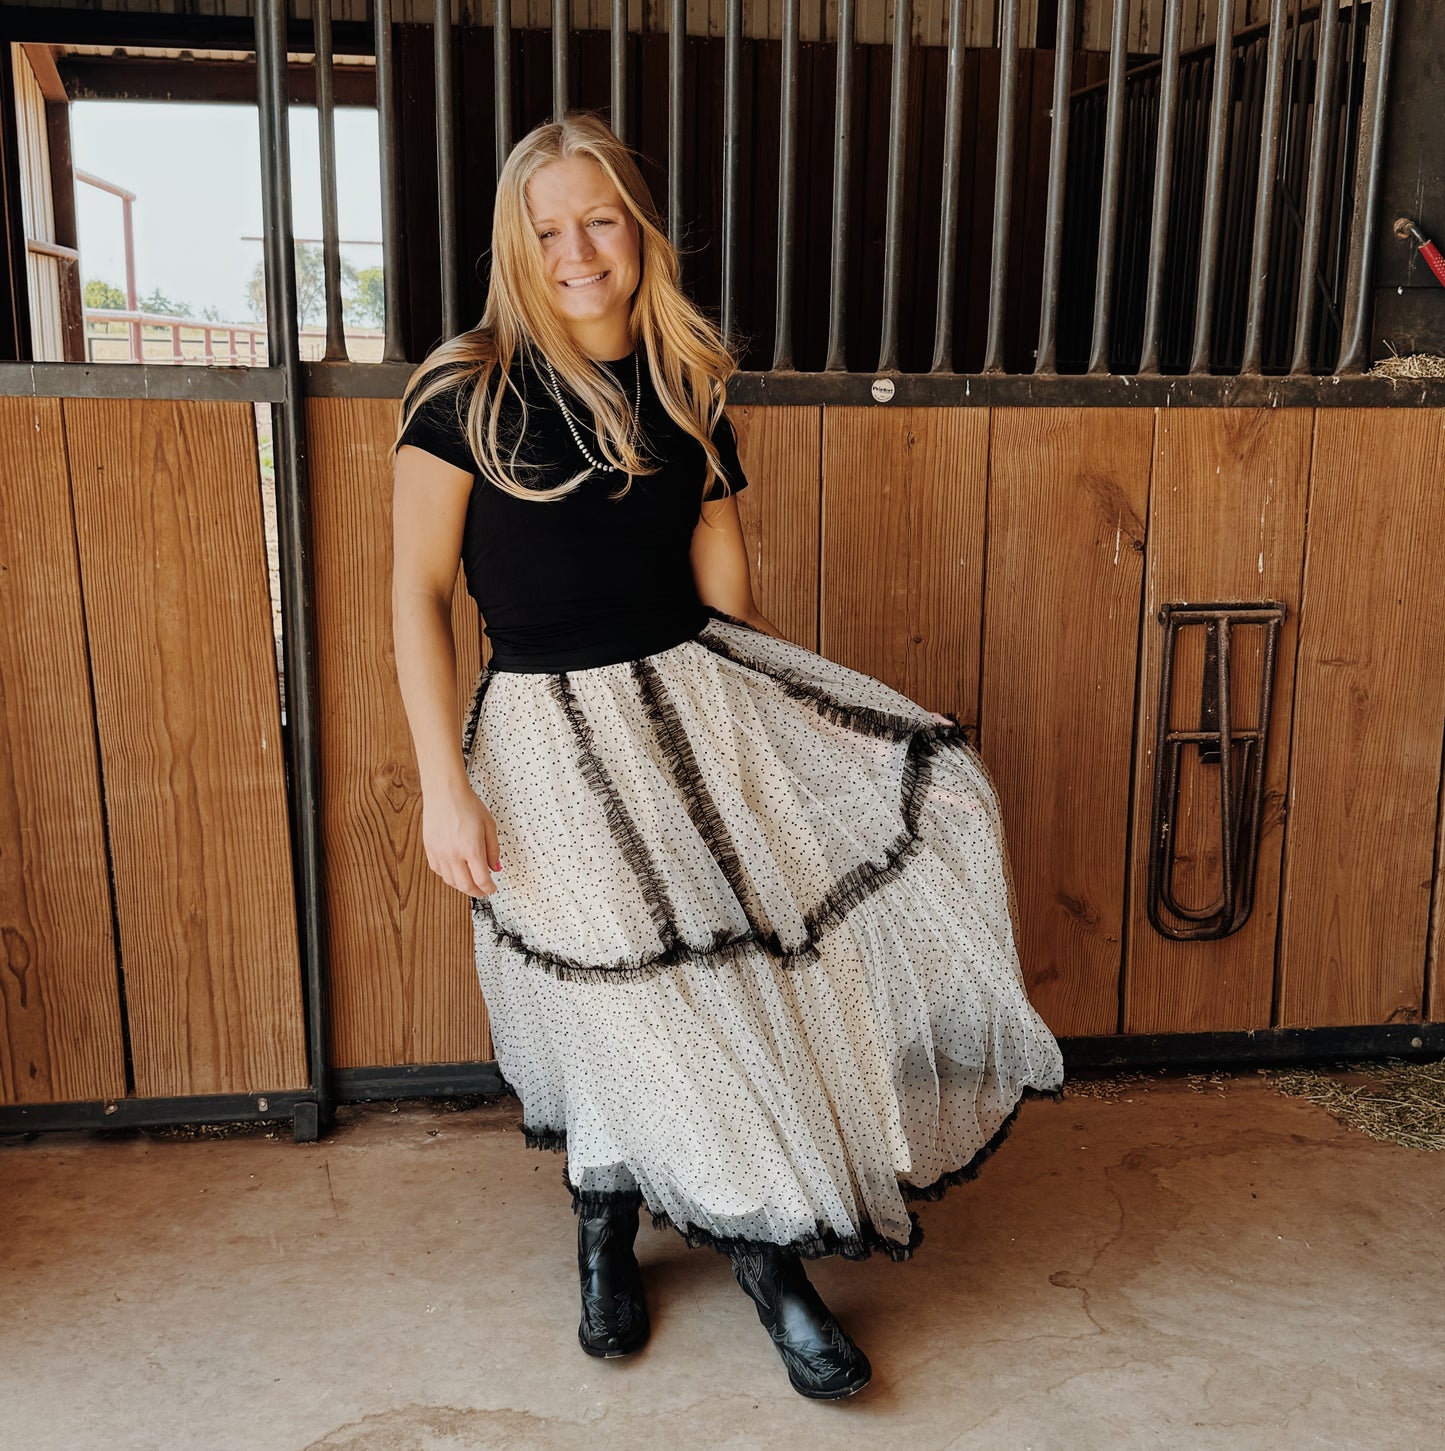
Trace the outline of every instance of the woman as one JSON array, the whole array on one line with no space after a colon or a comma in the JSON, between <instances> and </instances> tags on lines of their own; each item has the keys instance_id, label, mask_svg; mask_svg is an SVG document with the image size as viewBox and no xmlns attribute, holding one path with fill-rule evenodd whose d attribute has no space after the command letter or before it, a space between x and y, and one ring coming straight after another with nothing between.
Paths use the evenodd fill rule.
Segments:
<instances>
[{"instance_id":1,"label":"woman","mask_svg":"<svg viewBox=\"0 0 1445 1451\"><path fill-rule=\"evenodd\" d=\"M832 1400L862 1389L871 1366L808 1281L801 1259L830 1254L911 1256L922 1229L907 1205L974 1175L1030 1094L1062 1095L1059 1047L1028 1001L1014 945L1014 897L995 792L960 727L878 681L786 640L755 606L734 494L748 485L723 401L736 358L679 288L677 260L631 153L598 118L579 112L533 130L510 153L498 182L488 305L479 326L435 349L409 384L394 461L394 632L399 680L420 769L428 865L471 900L476 965L502 1074L520 1097L527 1143L567 1151L562 1175L577 1215L584 1351L619 1356L642 1346L650 1327L634 1239L644 1202L655 1224L727 1253L800 1394ZM459 557L491 643L457 742L451 600Z\"/></svg>"}]
</instances>

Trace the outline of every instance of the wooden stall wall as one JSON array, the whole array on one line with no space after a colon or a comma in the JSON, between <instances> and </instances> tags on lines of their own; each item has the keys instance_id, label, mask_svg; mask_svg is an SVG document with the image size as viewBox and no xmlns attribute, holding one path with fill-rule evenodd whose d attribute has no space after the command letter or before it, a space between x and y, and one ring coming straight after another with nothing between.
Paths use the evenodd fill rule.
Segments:
<instances>
[{"instance_id":1,"label":"wooden stall wall","mask_svg":"<svg viewBox=\"0 0 1445 1451\"><path fill-rule=\"evenodd\" d=\"M275 1091L308 1083L282 744L253 411L251 404L91 399L10 399L0 412L0 448L8 464L0 501L0 633L7 787L0 811L0 936L3 940L3 1099L13 1103Z\"/></svg>"},{"instance_id":2,"label":"wooden stall wall","mask_svg":"<svg viewBox=\"0 0 1445 1451\"><path fill-rule=\"evenodd\" d=\"M1023 960L1035 1003L1060 1036L1366 1024L1440 1017L1440 996L1428 997L1427 948L1445 712L1439 571L1424 556L1445 525L1436 477L1445 416L1426 410L733 407L750 488L738 498L759 606L789 636L971 725L1000 793L1020 898ZM346 1064L437 1061L476 1042L475 994L460 899L426 907L438 888L415 868L415 776L387 643L387 478L394 405L334 400L315 406L312 441L318 485L326 708L358 724L326 743L329 878L353 944L334 962L335 1030ZM1145 910L1147 839L1164 602L1284 600L1255 903L1245 928L1222 941L1176 942L1154 932ZM1181 864L1184 886L1202 893L1219 869L1210 767L1183 780ZM1203 653L1180 649L1172 726L1198 709ZM1236 668L1238 722L1251 718L1250 649L1242 631ZM473 674L468 620L458 699ZM1367 468L1367 457L1394 459L1388 480ZM456 619L469 615L459 581Z\"/></svg>"},{"instance_id":3,"label":"wooden stall wall","mask_svg":"<svg viewBox=\"0 0 1445 1451\"><path fill-rule=\"evenodd\" d=\"M1445 737L1445 575L1434 559L1445 525L1445 412L1425 410L734 407L749 488L738 498L760 608L789 636L968 724L998 787L1021 908L1021 953L1034 1002L1060 1037L1393 1023L1445 1017L1440 981L1441 748ZM15 399L0 406L5 486L0 492L0 760L0 1095L11 1103L289 1088L307 1080L275 669L251 410L247 404ZM328 398L308 404L332 1063L345 1069L482 1060L492 1055L464 900L425 866L417 771L397 685L390 621L392 400ZM1242 931L1218 942L1176 943L1155 933L1145 914L1145 858L1164 602L1284 600L1254 911ZM1201 890L1219 867L1210 780L1184 780L1181 858ZM458 725L485 648L460 575L455 592ZM1198 708L1201 657L1182 652L1172 725ZM1238 712L1250 715L1249 652L1240 650Z\"/></svg>"},{"instance_id":4,"label":"wooden stall wall","mask_svg":"<svg viewBox=\"0 0 1445 1451\"><path fill-rule=\"evenodd\" d=\"M485 1060L493 1055L474 967L467 900L429 869L421 840L421 799L417 765L397 681L391 622L391 447L400 415L396 400L318 399L307 408L317 617L323 839L330 994L329 1062L345 1068ZM483 657L477 613L459 572L454 601L459 722Z\"/></svg>"}]
</instances>

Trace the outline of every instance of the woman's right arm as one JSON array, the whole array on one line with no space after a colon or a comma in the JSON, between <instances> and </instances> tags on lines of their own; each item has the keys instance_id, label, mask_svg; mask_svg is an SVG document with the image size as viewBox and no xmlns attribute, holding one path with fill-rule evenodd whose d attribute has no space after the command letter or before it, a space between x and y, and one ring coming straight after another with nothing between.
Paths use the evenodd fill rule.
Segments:
<instances>
[{"instance_id":1,"label":"woman's right arm","mask_svg":"<svg viewBox=\"0 0 1445 1451\"><path fill-rule=\"evenodd\" d=\"M398 681L416 756L423 799L423 842L430 868L456 889L470 895L489 895L496 889L491 873L500 869L496 821L471 787L460 746L456 692L456 657L451 614L472 475L420 448L406 445L396 451L393 473L393 544L392 623Z\"/></svg>"}]
</instances>

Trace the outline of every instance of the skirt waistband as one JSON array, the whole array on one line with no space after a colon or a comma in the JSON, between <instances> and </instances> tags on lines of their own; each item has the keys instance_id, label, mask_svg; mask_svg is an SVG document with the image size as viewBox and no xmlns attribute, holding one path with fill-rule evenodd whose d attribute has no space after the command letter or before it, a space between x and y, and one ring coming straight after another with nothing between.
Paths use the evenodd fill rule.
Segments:
<instances>
[{"instance_id":1,"label":"skirt waistband","mask_svg":"<svg viewBox=\"0 0 1445 1451\"><path fill-rule=\"evenodd\" d=\"M660 652L696 637L712 618L712 612L704 606L680 627L675 620L650 635L635 634L556 652L543 652L513 649L504 642L491 641L492 650L488 663L489 670L505 673L549 674L588 669L626 662Z\"/></svg>"}]
</instances>

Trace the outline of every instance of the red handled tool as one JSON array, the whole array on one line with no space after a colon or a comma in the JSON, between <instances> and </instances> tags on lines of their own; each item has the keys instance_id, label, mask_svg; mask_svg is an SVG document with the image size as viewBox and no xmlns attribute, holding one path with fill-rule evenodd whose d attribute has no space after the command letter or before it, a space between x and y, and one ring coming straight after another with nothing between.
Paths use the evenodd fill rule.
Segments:
<instances>
[{"instance_id":1,"label":"red handled tool","mask_svg":"<svg viewBox=\"0 0 1445 1451\"><path fill-rule=\"evenodd\" d=\"M1432 240L1426 237L1414 221L1405 217L1399 217L1394 224L1394 233L1399 240L1413 239L1424 261L1441 285L1445 287L1445 260Z\"/></svg>"}]
</instances>

